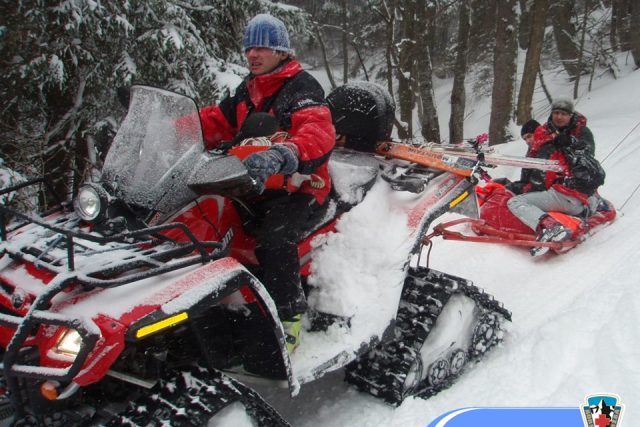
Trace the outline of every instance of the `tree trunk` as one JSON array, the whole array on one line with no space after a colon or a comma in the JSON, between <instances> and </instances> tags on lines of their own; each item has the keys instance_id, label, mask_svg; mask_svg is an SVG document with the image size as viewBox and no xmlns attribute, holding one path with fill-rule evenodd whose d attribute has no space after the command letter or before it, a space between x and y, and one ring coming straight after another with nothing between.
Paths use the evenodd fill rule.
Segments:
<instances>
[{"instance_id":1,"label":"tree trunk","mask_svg":"<svg viewBox=\"0 0 640 427\"><path fill-rule=\"evenodd\" d=\"M83 157L78 165L74 162L79 135L82 131L84 124L79 114L83 105L87 81L80 71L79 81L69 84L69 90L75 85L75 94L61 92L58 87L47 94L47 105L52 106L49 116L49 125L43 137L43 145L42 158L43 174L52 177L51 184L57 196L64 200L71 200L79 170L84 170L86 161ZM50 194L46 194L42 204L44 208L49 207L48 202L60 202L60 200L53 200ZM71 94L74 99L69 99Z\"/></svg>"},{"instance_id":2,"label":"tree trunk","mask_svg":"<svg viewBox=\"0 0 640 427\"><path fill-rule=\"evenodd\" d=\"M492 102L489 129L489 144L493 145L506 142L510 136L506 135L512 111L512 99L516 69L517 46L516 33L516 24L517 18L515 10L516 0L503 0L497 2L496 17L496 42L494 52L494 62L493 69L494 81L492 95Z\"/></svg>"},{"instance_id":3,"label":"tree trunk","mask_svg":"<svg viewBox=\"0 0 640 427\"><path fill-rule=\"evenodd\" d=\"M394 89L393 85L395 45L395 28L396 24L395 15L395 2L392 2L391 6L389 7L387 2L383 2L380 13L382 16L386 26L385 32L386 38L385 54L387 89L395 104ZM403 139L408 138L408 132L404 125L398 120L397 116L394 115L394 123L397 129L399 138Z\"/></svg>"},{"instance_id":4,"label":"tree trunk","mask_svg":"<svg viewBox=\"0 0 640 427\"><path fill-rule=\"evenodd\" d=\"M366 81L369 81L369 77L368 72L366 68L366 64L365 64L360 51L357 41L352 43L352 46L355 52L362 69Z\"/></svg>"},{"instance_id":5,"label":"tree trunk","mask_svg":"<svg viewBox=\"0 0 640 427\"><path fill-rule=\"evenodd\" d=\"M467 68L467 59L469 36L470 29L468 0L462 0L460 4L458 36L456 54L456 61L454 67L454 78L451 96L451 114L449 124L449 139L450 143L458 143L463 141L464 119L464 114L466 103L465 79Z\"/></svg>"},{"instance_id":6,"label":"tree trunk","mask_svg":"<svg viewBox=\"0 0 640 427\"><path fill-rule=\"evenodd\" d=\"M421 132L426 141L433 142L441 142L438 114L436 109L433 89L432 74L432 67L429 46L424 43L424 50L419 53L417 63L417 80L418 90L422 107L422 112L420 116Z\"/></svg>"},{"instance_id":7,"label":"tree trunk","mask_svg":"<svg viewBox=\"0 0 640 427\"><path fill-rule=\"evenodd\" d=\"M633 21L631 16L633 12L635 0L616 0L618 8L617 11L617 32L619 43L619 47L622 52L627 51L631 49L631 33L634 26ZM635 21L635 25L637 28L637 21Z\"/></svg>"},{"instance_id":8,"label":"tree trunk","mask_svg":"<svg viewBox=\"0 0 640 427\"><path fill-rule=\"evenodd\" d=\"M637 1L631 4L631 22L636 23L631 26L629 39L631 51L635 62L636 67L640 67L640 6Z\"/></svg>"},{"instance_id":9,"label":"tree trunk","mask_svg":"<svg viewBox=\"0 0 640 427\"><path fill-rule=\"evenodd\" d=\"M414 97L412 89L411 80L412 73L415 60L415 34L414 30L415 14L415 0L405 0L401 2L402 4L402 26L401 30L402 38L399 49L399 60L397 73L398 85L398 101L400 109L400 119L406 127L409 138L413 136L412 114L414 103Z\"/></svg>"},{"instance_id":10,"label":"tree trunk","mask_svg":"<svg viewBox=\"0 0 640 427\"><path fill-rule=\"evenodd\" d=\"M518 45L520 49L527 49L529 44L530 34L531 29L532 21L533 4L535 0L519 0L520 11L521 11L519 19L518 34Z\"/></svg>"},{"instance_id":11,"label":"tree trunk","mask_svg":"<svg viewBox=\"0 0 640 427\"><path fill-rule=\"evenodd\" d=\"M314 26L318 40L321 50L326 73L332 89L335 89L337 86L333 77L327 56L326 49L322 35L321 30L317 23L318 22L314 22Z\"/></svg>"},{"instance_id":12,"label":"tree trunk","mask_svg":"<svg viewBox=\"0 0 640 427\"><path fill-rule=\"evenodd\" d=\"M576 30L571 20L573 13L573 0L558 0L551 3L550 14L552 18L553 29L559 56L566 71L572 80L577 77L580 71L577 61L579 56L576 40Z\"/></svg>"},{"instance_id":13,"label":"tree trunk","mask_svg":"<svg viewBox=\"0 0 640 427\"><path fill-rule=\"evenodd\" d=\"M544 80L544 77L540 68L538 68L538 76L540 83L541 88L542 88L549 105L551 105L553 101L550 92L547 87Z\"/></svg>"},{"instance_id":14,"label":"tree trunk","mask_svg":"<svg viewBox=\"0 0 640 427\"><path fill-rule=\"evenodd\" d=\"M385 57L387 69L386 75L387 79L387 88L392 97L394 92L393 83L393 62L392 58L393 54L394 34L395 22L393 14L392 13L387 23L386 36L386 50Z\"/></svg>"},{"instance_id":15,"label":"tree trunk","mask_svg":"<svg viewBox=\"0 0 640 427\"><path fill-rule=\"evenodd\" d=\"M548 0L535 0L531 12L530 35L522 79L519 91L517 103L517 123L520 125L532 118L532 102L538 70L540 65L540 56L543 46L545 26L548 4Z\"/></svg>"},{"instance_id":16,"label":"tree trunk","mask_svg":"<svg viewBox=\"0 0 640 427\"><path fill-rule=\"evenodd\" d=\"M341 3L342 8L341 12L342 20L342 45L343 67L343 84L346 84L348 81L348 68L349 64L348 47L348 15L347 0L342 0Z\"/></svg>"},{"instance_id":17,"label":"tree trunk","mask_svg":"<svg viewBox=\"0 0 640 427\"><path fill-rule=\"evenodd\" d=\"M619 17L618 19L619 11L619 0L611 0L611 20L610 27L609 40L611 48L614 52L618 50L618 43Z\"/></svg>"},{"instance_id":18,"label":"tree trunk","mask_svg":"<svg viewBox=\"0 0 640 427\"><path fill-rule=\"evenodd\" d=\"M417 21L423 24L423 28L416 32L417 40L417 44L420 48L416 48L416 81L417 91L419 95L421 108L419 119L421 127L421 134L427 142L441 142L438 114L435 104L435 99L432 80L433 70L429 46L433 45L433 25L429 25L433 22L433 17L428 15L426 6L422 4L417 6L416 13L416 17Z\"/></svg>"},{"instance_id":19,"label":"tree trunk","mask_svg":"<svg viewBox=\"0 0 640 427\"><path fill-rule=\"evenodd\" d=\"M578 52L578 58L577 65L579 70L584 69L584 48L587 29L588 22L587 22L590 12L590 0L585 0L584 7L580 40ZM574 83L573 98L577 100L578 95L581 73L578 73L575 79Z\"/></svg>"}]
</instances>

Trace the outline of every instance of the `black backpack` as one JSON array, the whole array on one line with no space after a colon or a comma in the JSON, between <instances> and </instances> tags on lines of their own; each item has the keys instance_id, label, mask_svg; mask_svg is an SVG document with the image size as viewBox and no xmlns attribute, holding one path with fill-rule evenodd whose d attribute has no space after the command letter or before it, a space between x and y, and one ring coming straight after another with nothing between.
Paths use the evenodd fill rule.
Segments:
<instances>
[{"instance_id":1,"label":"black backpack","mask_svg":"<svg viewBox=\"0 0 640 427\"><path fill-rule=\"evenodd\" d=\"M578 151L565 150L565 154L571 167L571 176L565 179L564 184L568 187L576 190L590 196L595 192L600 185L604 184L606 174L601 165L595 157L583 150Z\"/></svg>"}]
</instances>

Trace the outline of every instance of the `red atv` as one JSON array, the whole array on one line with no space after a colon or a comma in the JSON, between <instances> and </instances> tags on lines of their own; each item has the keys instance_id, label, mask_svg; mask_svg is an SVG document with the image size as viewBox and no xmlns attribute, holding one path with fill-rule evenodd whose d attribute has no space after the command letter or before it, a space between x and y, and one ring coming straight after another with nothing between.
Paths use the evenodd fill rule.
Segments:
<instances>
[{"instance_id":1,"label":"red atv","mask_svg":"<svg viewBox=\"0 0 640 427\"><path fill-rule=\"evenodd\" d=\"M325 210L309 226L314 230L299 245L302 272L311 308L304 317L300 348L292 354L287 353L282 326L271 298L262 285L253 252L254 240L243 228L242 219L251 213L244 201L252 195L253 183L240 159L226 151L205 152L196 104L190 98L150 87L135 86L128 113L109 150L99 181L82 186L73 200L39 216L2 205L0 260L0 344L3 361L1 412L14 418L13 425L213 425L231 412L240 411L259 425L288 425L270 405L239 380L260 378L288 384L294 397L302 384L344 367L347 381L395 405L412 395L427 397L450 385L470 360L479 357L502 338L501 325L511 314L469 281L417 265L413 256L421 252L421 239L432 221L450 209L477 208L473 184L463 177L442 171L414 168L409 164L349 150L335 150L329 163L335 188ZM355 258L356 251L375 250L395 263L384 276L367 277L368 283L341 283L326 259L337 247L350 257L349 268L366 268L367 256ZM368 215L386 215L392 210L404 244L391 248L369 248L340 224L369 221ZM336 308L332 301L345 301L341 293L366 284L366 305ZM36 180L3 190L0 195L43 182ZM349 242L359 241L362 247L352 248Z\"/></svg>"}]
</instances>

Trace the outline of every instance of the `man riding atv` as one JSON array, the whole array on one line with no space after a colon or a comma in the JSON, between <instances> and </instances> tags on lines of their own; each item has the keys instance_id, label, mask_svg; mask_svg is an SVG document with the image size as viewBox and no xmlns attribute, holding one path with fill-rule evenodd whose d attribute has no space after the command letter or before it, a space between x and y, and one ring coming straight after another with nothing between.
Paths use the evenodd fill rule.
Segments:
<instances>
[{"instance_id":1,"label":"man riding atv","mask_svg":"<svg viewBox=\"0 0 640 427\"><path fill-rule=\"evenodd\" d=\"M262 188L268 177L280 173L288 176L297 173L310 176L293 193L280 189L268 189L251 202L256 216L250 220L250 229L257 239L256 256L262 270L261 278L276 303L279 316L285 327L288 348L292 352L299 344L301 314L308 308L300 282L297 243L305 232L305 225L313 214L322 208L331 188L328 164L329 154L335 143L335 135L330 112L325 103L323 88L294 58L287 30L283 22L273 16L261 14L250 20L245 30L243 42L244 54L251 72L236 90L234 95L226 97L219 105L203 108L200 112L206 146L210 149L225 141L233 140L247 117L255 112L266 112L276 117L280 128L289 134L284 141L273 145L267 150L249 155L244 161L252 178Z\"/></svg>"}]
</instances>

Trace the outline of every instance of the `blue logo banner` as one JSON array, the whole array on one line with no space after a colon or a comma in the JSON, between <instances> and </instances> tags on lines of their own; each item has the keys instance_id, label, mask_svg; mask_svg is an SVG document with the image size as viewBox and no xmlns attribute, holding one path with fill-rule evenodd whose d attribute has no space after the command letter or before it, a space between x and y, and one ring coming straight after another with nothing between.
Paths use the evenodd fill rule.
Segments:
<instances>
[{"instance_id":1,"label":"blue logo banner","mask_svg":"<svg viewBox=\"0 0 640 427\"><path fill-rule=\"evenodd\" d=\"M580 409L574 408L464 408L455 410L442 415L430 423L428 427L554 427L585 427Z\"/></svg>"}]
</instances>

